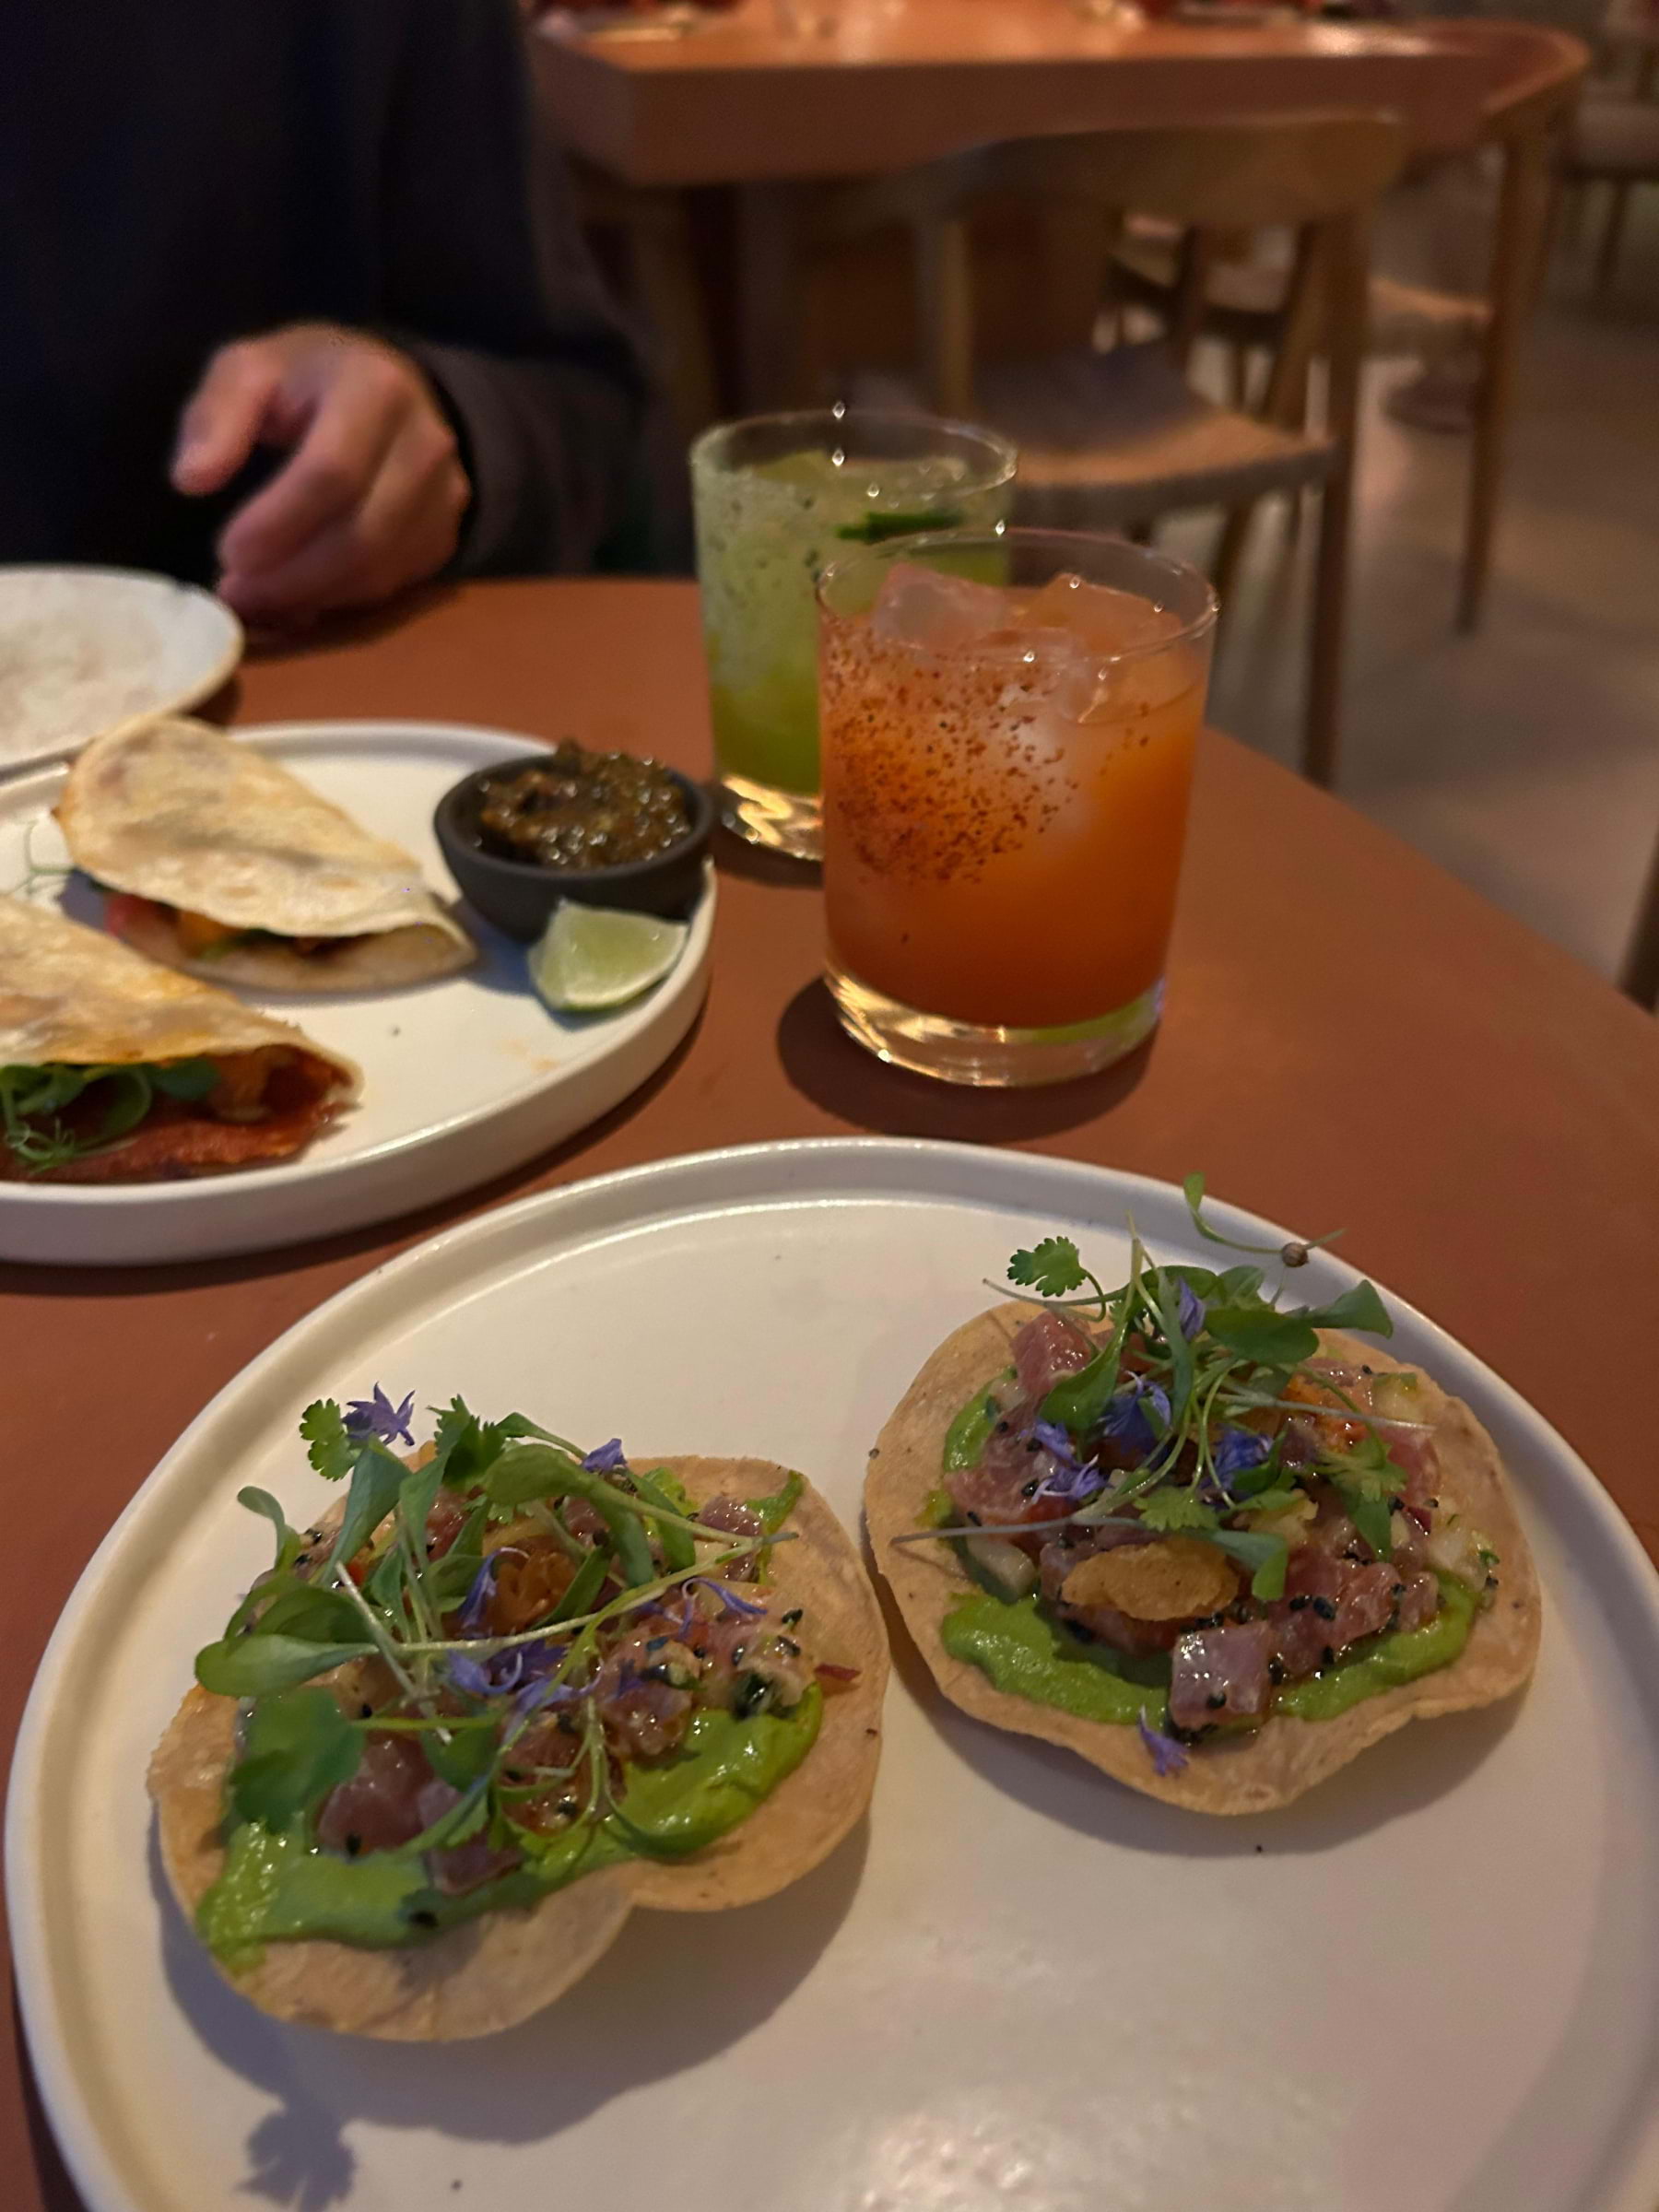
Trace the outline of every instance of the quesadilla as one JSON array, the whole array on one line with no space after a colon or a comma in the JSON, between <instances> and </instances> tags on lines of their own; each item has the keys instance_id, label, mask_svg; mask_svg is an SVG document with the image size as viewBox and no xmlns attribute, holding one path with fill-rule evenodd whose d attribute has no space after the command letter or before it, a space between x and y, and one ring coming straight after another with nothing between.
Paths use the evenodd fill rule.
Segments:
<instances>
[{"instance_id":1,"label":"quesadilla","mask_svg":"<svg viewBox=\"0 0 1659 2212\"><path fill-rule=\"evenodd\" d=\"M1263 1296L1261 1269L1155 1265L1136 1241L1129 1282L1108 1293L1083 1268L1071 1241L1055 1236L1014 1257L1009 1273L1040 1298L993 1309L959 1328L929 1359L883 1430L866 1476L865 1507L875 1558L944 1694L978 1718L1065 1747L1133 1788L1198 1812L1247 1813L1283 1806L1407 1722L1494 1702L1522 1688L1534 1670L1542 1618L1537 1577L1494 1443L1469 1409L1432 1381L1347 1334L1342 1323L1386 1334L1391 1324L1372 1287L1362 1283L1327 1307L1287 1308Z\"/></svg>"},{"instance_id":2,"label":"quesadilla","mask_svg":"<svg viewBox=\"0 0 1659 2212\"><path fill-rule=\"evenodd\" d=\"M360 1076L351 1062L315 1044L297 1028L244 1006L228 994L155 965L100 932L79 925L55 910L0 896L0 1180L94 1183L164 1179L244 1168L293 1156L358 1094Z\"/></svg>"},{"instance_id":3,"label":"quesadilla","mask_svg":"<svg viewBox=\"0 0 1659 2212\"><path fill-rule=\"evenodd\" d=\"M517 1415L483 1423L458 1399L439 1418L435 1441L400 1458L388 1446L408 1441L413 1395L396 1406L377 1388L371 1401L312 1405L300 1421L313 1467L347 1487L341 1503L300 1532L261 1491L241 1499L276 1525L276 1559L196 1660L196 1679L151 1759L161 1854L174 1894L231 1985L276 2017L380 2038L419 2041L486 2035L546 2006L592 1966L635 1908L705 1912L768 1898L818 1865L863 1815L876 1775L888 1657L879 1611L853 1541L803 1477L756 1459L625 1457L618 1439L588 1453Z\"/></svg>"},{"instance_id":4,"label":"quesadilla","mask_svg":"<svg viewBox=\"0 0 1659 2212\"><path fill-rule=\"evenodd\" d=\"M108 929L156 960L229 984L308 993L385 988L436 978L465 967L477 955L471 940L424 885L418 863L399 846L372 835L266 754L199 722L173 719L128 725L92 741L74 762L55 813L76 865L111 892L105 914Z\"/></svg>"}]
</instances>

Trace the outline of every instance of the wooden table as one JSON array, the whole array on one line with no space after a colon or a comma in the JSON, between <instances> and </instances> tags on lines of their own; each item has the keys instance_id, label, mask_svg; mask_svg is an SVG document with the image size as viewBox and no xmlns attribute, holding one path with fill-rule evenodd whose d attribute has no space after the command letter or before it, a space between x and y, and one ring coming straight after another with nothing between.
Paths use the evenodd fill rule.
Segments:
<instances>
[{"instance_id":1,"label":"wooden table","mask_svg":"<svg viewBox=\"0 0 1659 2212\"><path fill-rule=\"evenodd\" d=\"M1409 120L1423 148L1455 148L1476 137L1487 74L1479 55L1441 45L1432 29L1289 21L1250 29L1200 27L1166 20L1131 29L1088 21L1064 0L845 0L841 28L830 39L786 39L776 29L769 0L749 4L688 37L656 40L542 32L533 42L543 101L563 144L611 175L642 185L735 184L882 173L982 142L1032 134L1201 122L1218 116L1345 107L1386 109Z\"/></svg>"},{"instance_id":2,"label":"wooden table","mask_svg":"<svg viewBox=\"0 0 1659 2212\"><path fill-rule=\"evenodd\" d=\"M809 870L774 870L735 845L723 852L713 986L706 1013L677 1057L624 1107L531 1169L455 1205L332 1243L249 1259L149 1271L0 1268L0 1428L15 1492L30 1502L11 1517L0 1726L9 1746L41 1648L81 1568L119 1509L203 1403L288 1324L382 1259L460 1215L574 1178L716 1144L853 1132L932 1135L1027 1147L1171 1178L1202 1165L1217 1193L1307 1231L1346 1223L1345 1256L1425 1309L1521 1388L1588 1458L1659 1559L1659 1491L1646 1392L1659 1316L1651 1254L1659 1206L1659 1026L1596 978L1359 817L1225 737L1210 735L1203 750L1166 1023L1149 1050L1115 1072L1042 1093L960 1093L883 1068L841 1035L819 983L821 900ZM477 585L435 599L411 620L247 666L234 707L238 721L342 714L455 718L650 750L703 773L709 747L694 593L684 584L586 582ZM10 2212L76 2206L16 2061L0 2057L0 2200ZM1594 1364L1567 1330L1570 1310L1594 1313Z\"/></svg>"}]
</instances>

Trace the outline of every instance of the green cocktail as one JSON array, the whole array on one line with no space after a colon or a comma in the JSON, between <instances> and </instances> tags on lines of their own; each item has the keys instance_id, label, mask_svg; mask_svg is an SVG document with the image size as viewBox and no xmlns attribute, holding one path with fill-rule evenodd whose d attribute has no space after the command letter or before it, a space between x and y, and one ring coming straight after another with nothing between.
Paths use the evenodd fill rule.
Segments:
<instances>
[{"instance_id":1,"label":"green cocktail","mask_svg":"<svg viewBox=\"0 0 1659 2212\"><path fill-rule=\"evenodd\" d=\"M712 429L694 443L690 457L716 763L724 819L748 841L813 859L820 853L816 581L822 569L852 547L926 530L991 528L1006 518L1016 458L1013 447L992 432L922 416L852 408L758 418Z\"/></svg>"}]
</instances>

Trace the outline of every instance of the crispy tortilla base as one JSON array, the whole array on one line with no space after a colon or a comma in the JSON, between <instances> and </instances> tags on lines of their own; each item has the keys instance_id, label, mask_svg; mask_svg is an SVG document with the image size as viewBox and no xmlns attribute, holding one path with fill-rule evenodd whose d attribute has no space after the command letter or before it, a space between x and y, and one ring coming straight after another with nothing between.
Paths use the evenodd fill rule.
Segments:
<instances>
[{"instance_id":1,"label":"crispy tortilla base","mask_svg":"<svg viewBox=\"0 0 1659 2212\"><path fill-rule=\"evenodd\" d=\"M665 1911L709 1912L760 1900L805 1876L832 1851L864 1814L875 1783L888 1657L879 1608L853 1540L810 1485L791 1521L802 1539L774 1549L771 1587L804 1610L816 1655L861 1669L855 1682L826 1693L821 1731L804 1762L736 1830L682 1863L631 1861L581 1878L527 1909L500 1909L418 1946L381 1951L326 1941L271 1943L257 1969L228 1978L243 1995L279 2018L394 2041L453 2040L488 2034L511 2027L550 2004L586 1971L616 1937L635 1904ZM181 1907L190 1917L225 1864L220 1835L227 1771L234 1754L237 1703L193 1686L153 1755L148 1776L166 1871ZM716 1495L762 1496L779 1488L786 1470L760 1460L639 1457L641 1467L668 1466L699 1503Z\"/></svg>"},{"instance_id":2,"label":"crispy tortilla base","mask_svg":"<svg viewBox=\"0 0 1659 2212\"><path fill-rule=\"evenodd\" d=\"M1015 1302L984 1313L958 1330L930 1359L883 1430L865 1479L865 1512L876 1563L889 1583L907 1626L946 1697L978 1719L1064 1746L1123 1783L1175 1806L1213 1814L1253 1813L1284 1806L1406 1723L1497 1701L1520 1688L1533 1673L1543 1611L1537 1577L1495 1446L1465 1405L1443 1393L1419 1367L1425 1418L1434 1422L1442 1474L1441 1492L1490 1537L1500 1558L1495 1604L1477 1616L1464 1652L1453 1665L1366 1700L1337 1717L1317 1723L1276 1716L1253 1735L1194 1746L1184 1771L1159 1778L1135 1728L1088 1721L995 1688L977 1666L952 1658L940 1641L943 1615L965 1588L961 1571L947 1544L894 1547L892 1537L923 1526L925 1500L941 1483L943 1445L948 1424L965 1402L1008 1366L1011 1335L1031 1310ZM1347 1361L1398 1370L1406 1364L1347 1335L1323 1332L1322 1349Z\"/></svg>"}]
</instances>

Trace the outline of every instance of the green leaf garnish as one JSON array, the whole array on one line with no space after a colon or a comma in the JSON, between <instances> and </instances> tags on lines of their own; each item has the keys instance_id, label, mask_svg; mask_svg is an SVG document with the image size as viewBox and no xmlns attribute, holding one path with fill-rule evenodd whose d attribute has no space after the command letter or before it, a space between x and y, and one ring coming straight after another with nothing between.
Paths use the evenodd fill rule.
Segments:
<instances>
[{"instance_id":1,"label":"green leaf garnish","mask_svg":"<svg viewBox=\"0 0 1659 2212\"><path fill-rule=\"evenodd\" d=\"M1034 1288L1043 1297L1061 1297L1081 1289L1087 1277L1074 1241L1054 1234L1041 1241L1033 1249L1019 1249L1012 1254L1007 1266L1007 1278L1018 1285Z\"/></svg>"},{"instance_id":2,"label":"green leaf garnish","mask_svg":"<svg viewBox=\"0 0 1659 2212\"><path fill-rule=\"evenodd\" d=\"M229 1795L236 1818L281 1831L356 1772L363 1747L363 1734L347 1719L331 1692L321 1688L297 1688L256 1700L245 1725L242 1755L229 1773Z\"/></svg>"},{"instance_id":3,"label":"green leaf garnish","mask_svg":"<svg viewBox=\"0 0 1659 2212\"><path fill-rule=\"evenodd\" d=\"M1140 1523L1162 1534L1199 1531L1208 1535L1219 1526L1219 1513L1199 1499L1190 1486L1170 1485L1150 1491L1140 1502Z\"/></svg>"},{"instance_id":4,"label":"green leaf garnish","mask_svg":"<svg viewBox=\"0 0 1659 2212\"><path fill-rule=\"evenodd\" d=\"M339 1404L332 1400L317 1400L307 1406L299 1420L300 1434L308 1445L307 1458L313 1470L326 1480L336 1481L350 1472L355 1461L355 1442L347 1430Z\"/></svg>"}]
</instances>

